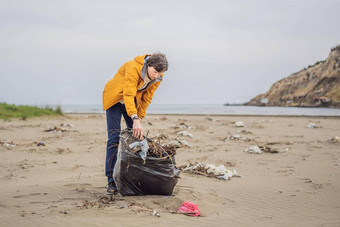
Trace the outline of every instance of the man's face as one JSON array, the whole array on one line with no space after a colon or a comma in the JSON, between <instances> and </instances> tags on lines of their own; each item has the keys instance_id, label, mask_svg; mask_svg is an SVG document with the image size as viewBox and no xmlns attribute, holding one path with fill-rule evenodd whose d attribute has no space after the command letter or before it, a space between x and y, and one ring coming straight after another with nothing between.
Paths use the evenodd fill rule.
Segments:
<instances>
[{"instance_id":1,"label":"man's face","mask_svg":"<svg viewBox=\"0 0 340 227\"><path fill-rule=\"evenodd\" d=\"M148 73L148 74L151 80L157 79L157 78L161 76L162 73L163 75L163 72L157 72L154 67L150 67L149 65L147 69Z\"/></svg>"}]
</instances>

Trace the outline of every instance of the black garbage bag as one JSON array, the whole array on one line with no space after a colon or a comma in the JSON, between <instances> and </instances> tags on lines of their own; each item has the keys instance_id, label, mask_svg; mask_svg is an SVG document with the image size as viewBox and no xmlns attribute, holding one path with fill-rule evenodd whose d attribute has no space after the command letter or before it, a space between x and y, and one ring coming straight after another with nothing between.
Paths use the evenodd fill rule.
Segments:
<instances>
[{"instance_id":1,"label":"black garbage bag","mask_svg":"<svg viewBox=\"0 0 340 227\"><path fill-rule=\"evenodd\" d=\"M172 195L173 189L177 183L180 171L176 166L174 155L167 158L165 157L160 158L148 156L147 155L144 161L137 152L135 155L129 147L128 138L131 138L131 132L123 131L120 136L120 141L118 149L117 161L114 168L113 176L119 193L124 196L133 195Z\"/></svg>"}]
</instances>

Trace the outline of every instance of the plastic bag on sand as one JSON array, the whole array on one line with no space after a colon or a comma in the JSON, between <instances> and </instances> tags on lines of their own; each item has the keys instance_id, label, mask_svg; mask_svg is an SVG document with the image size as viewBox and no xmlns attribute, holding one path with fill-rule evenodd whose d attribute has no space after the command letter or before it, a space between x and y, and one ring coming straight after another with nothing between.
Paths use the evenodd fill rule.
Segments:
<instances>
[{"instance_id":1,"label":"plastic bag on sand","mask_svg":"<svg viewBox=\"0 0 340 227\"><path fill-rule=\"evenodd\" d=\"M200 211L197 205L198 204L195 204L187 201L183 203L177 210L177 211L182 212L188 215L195 216L196 216L196 217L200 215Z\"/></svg>"},{"instance_id":2,"label":"plastic bag on sand","mask_svg":"<svg viewBox=\"0 0 340 227\"><path fill-rule=\"evenodd\" d=\"M180 171L177 169L174 156L165 159L148 156L147 155L144 161L138 154L131 153L127 140L128 136L126 136L128 132L123 131L120 137L120 141L118 149L117 161L115 165L113 176L119 193L124 196L133 195L171 195L174 187L177 183Z\"/></svg>"}]
</instances>

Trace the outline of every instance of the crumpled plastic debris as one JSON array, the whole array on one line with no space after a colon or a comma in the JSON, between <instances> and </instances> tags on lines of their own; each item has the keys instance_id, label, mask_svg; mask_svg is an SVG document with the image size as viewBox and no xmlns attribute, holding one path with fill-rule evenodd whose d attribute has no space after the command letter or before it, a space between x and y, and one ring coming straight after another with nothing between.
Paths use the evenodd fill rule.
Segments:
<instances>
[{"instance_id":1,"label":"crumpled plastic debris","mask_svg":"<svg viewBox=\"0 0 340 227\"><path fill-rule=\"evenodd\" d=\"M1 144L7 148L8 149L12 147L16 147L17 146L13 141L5 140L1 141L0 139L0 144Z\"/></svg>"},{"instance_id":2,"label":"crumpled plastic debris","mask_svg":"<svg viewBox=\"0 0 340 227\"><path fill-rule=\"evenodd\" d=\"M155 216L160 217L159 211L158 213L155 209L152 214L152 216Z\"/></svg>"},{"instance_id":3,"label":"crumpled plastic debris","mask_svg":"<svg viewBox=\"0 0 340 227\"><path fill-rule=\"evenodd\" d=\"M240 176L235 169L233 171L226 169L226 167L224 165L216 166L213 164L206 164L205 167L207 169L207 173L210 174L212 173L213 175L217 176L218 179L222 179L227 181L229 178L234 177L240 177Z\"/></svg>"},{"instance_id":4,"label":"crumpled plastic debris","mask_svg":"<svg viewBox=\"0 0 340 227\"><path fill-rule=\"evenodd\" d=\"M149 147L146 139L145 139L141 141L137 141L135 142L130 144L129 147L131 149L137 148L140 147L141 149L140 153L139 153L141 158L145 161Z\"/></svg>"},{"instance_id":5,"label":"crumpled plastic debris","mask_svg":"<svg viewBox=\"0 0 340 227\"><path fill-rule=\"evenodd\" d=\"M236 121L234 124L234 127L245 127L247 126L243 123L245 122L240 121Z\"/></svg>"},{"instance_id":6,"label":"crumpled plastic debris","mask_svg":"<svg viewBox=\"0 0 340 227\"><path fill-rule=\"evenodd\" d=\"M182 168L182 172L187 171L207 176L214 176L219 179L228 180L232 177L241 177L237 172L235 169L232 171L227 169L224 165L216 166L213 164L205 164L201 162L200 162L193 164L189 163L186 167Z\"/></svg>"},{"instance_id":7,"label":"crumpled plastic debris","mask_svg":"<svg viewBox=\"0 0 340 227\"><path fill-rule=\"evenodd\" d=\"M43 142L37 142L36 145L39 146L45 146L47 145Z\"/></svg>"},{"instance_id":8,"label":"crumpled plastic debris","mask_svg":"<svg viewBox=\"0 0 340 227\"><path fill-rule=\"evenodd\" d=\"M178 129L193 129L196 127L190 126L187 124L183 122L181 122L177 125L178 124L172 124L171 128Z\"/></svg>"},{"instance_id":9,"label":"crumpled plastic debris","mask_svg":"<svg viewBox=\"0 0 340 227\"><path fill-rule=\"evenodd\" d=\"M252 153L261 154L263 151L257 146L252 146L248 148L243 152Z\"/></svg>"},{"instance_id":10,"label":"crumpled plastic debris","mask_svg":"<svg viewBox=\"0 0 340 227\"><path fill-rule=\"evenodd\" d=\"M193 135L192 134L185 131L181 131L176 134L178 135L187 136L193 138Z\"/></svg>"},{"instance_id":11,"label":"crumpled plastic debris","mask_svg":"<svg viewBox=\"0 0 340 227\"><path fill-rule=\"evenodd\" d=\"M168 144L177 148L180 148L181 146L180 142L176 140L173 140L168 143Z\"/></svg>"},{"instance_id":12,"label":"crumpled plastic debris","mask_svg":"<svg viewBox=\"0 0 340 227\"><path fill-rule=\"evenodd\" d=\"M61 123L60 126L65 127L69 127L74 128L74 125L73 124L65 123Z\"/></svg>"},{"instance_id":13,"label":"crumpled plastic debris","mask_svg":"<svg viewBox=\"0 0 340 227\"><path fill-rule=\"evenodd\" d=\"M121 209L124 208L128 208L128 205L119 205L121 206L116 205L115 208Z\"/></svg>"},{"instance_id":14,"label":"crumpled plastic debris","mask_svg":"<svg viewBox=\"0 0 340 227\"><path fill-rule=\"evenodd\" d=\"M200 216L200 211L197 205L197 204L192 203L188 201L187 201L183 203L177 210L179 213L191 216L196 216L194 217Z\"/></svg>"},{"instance_id":15,"label":"crumpled plastic debris","mask_svg":"<svg viewBox=\"0 0 340 227\"><path fill-rule=\"evenodd\" d=\"M261 154L262 152L269 153L279 153L279 150L278 149L274 147L273 149L273 147L265 146L254 146L247 148L244 152L250 153L254 153Z\"/></svg>"},{"instance_id":16,"label":"crumpled plastic debris","mask_svg":"<svg viewBox=\"0 0 340 227\"><path fill-rule=\"evenodd\" d=\"M65 128L61 128L54 126L56 127L51 127L43 131L46 132L61 133L69 131L69 129Z\"/></svg>"},{"instance_id":17,"label":"crumpled plastic debris","mask_svg":"<svg viewBox=\"0 0 340 227\"><path fill-rule=\"evenodd\" d=\"M182 122L179 123L179 128L184 129L188 129L189 127L186 123Z\"/></svg>"},{"instance_id":18,"label":"crumpled plastic debris","mask_svg":"<svg viewBox=\"0 0 340 227\"><path fill-rule=\"evenodd\" d=\"M188 141L184 140L171 140L168 144L177 148L184 147L182 146L192 147L191 143L190 145Z\"/></svg>"},{"instance_id":19,"label":"crumpled plastic debris","mask_svg":"<svg viewBox=\"0 0 340 227\"><path fill-rule=\"evenodd\" d=\"M205 167L207 169L207 173L210 174L212 173L214 175L221 175L225 174L226 170L227 170L224 165L222 165L218 166L218 167L213 164L206 164Z\"/></svg>"},{"instance_id":20,"label":"crumpled plastic debris","mask_svg":"<svg viewBox=\"0 0 340 227\"><path fill-rule=\"evenodd\" d=\"M320 126L319 126L314 123L311 122L308 124L308 128L320 128Z\"/></svg>"},{"instance_id":21,"label":"crumpled plastic debris","mask_svg":"<svg viewBox=\"0 0 340 227\"><path fill-rule=\"evenodd\" d=\"M253 133L244 129L240 129L236 131L237 133L248 134L253 134Z\"/></svg>"},{"instance_id":22,"label":"crumpled plastic debris","mask_svg":"<svg viewBox=\"0 0 340 227\"><path fill-rule=\"evenodd\" d=\"M225 141L232 140L236 140L237 141L241 139L241 136L237 134L233 135L232 135L226 138Z\"/></svg>"},{"instance_id":23,"label":"crumpled plastic debris","mask_svg":"<svg viewBox=\"0 0 340 227\"><path fill-rule=\"evenodd\" d=\"M273 148L268 146L257 146L261 149L260 150L266 153L279 153L279 150L277 148Z\"/></svg>"},{"instance_id":24,"label":"crumpled plastic debris","mask_svg":"<svg viewBox=\"0 0 340 227\"><path fill-rule=\"evenodd\" d=\"M231 140L236 141L242 141L249 142L253 140L250 138L243 137L237 134L233 135L231 135L223 140L226 142L227 142Z\"/></svg>"},{"instance_id":25,"label":"crumpled plastic debris","mask_svg":"<svg viewBox=\"0 0 340 227\"><path fill-rule=\"evenodd\" d=\"M329 143L339 143L340 141L340 136L336 136L328 140Z\"/></svg>"},{"instance_id":26,"label":"crumpled plastic debris","mask_svg":"<svg viewBox=\"0 0 340 227\"><path fill-rule=\"evenodd\" d=\"M192 147L192 146L191 143L190 145L188 141L184 140L180 140L179 142L181 145L182 146Z\"/></svg>"}]
</instances>

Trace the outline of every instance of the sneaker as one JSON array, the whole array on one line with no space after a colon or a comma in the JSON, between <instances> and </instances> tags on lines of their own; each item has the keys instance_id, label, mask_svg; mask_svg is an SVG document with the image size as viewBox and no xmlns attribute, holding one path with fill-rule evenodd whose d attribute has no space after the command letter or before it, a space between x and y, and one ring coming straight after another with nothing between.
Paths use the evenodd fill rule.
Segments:
<instances>
[{"instance_id":1,"label":"sneaker","mask_svg":"<svg viewBox=\"0 0 340 227\"><path fill-rule=\"evenodd\" d=\"M109 182L107 188L107 194L110 195L116 195L118 192L117 188L115 184L115 182Z\"/></svg>"}]
</instances>

